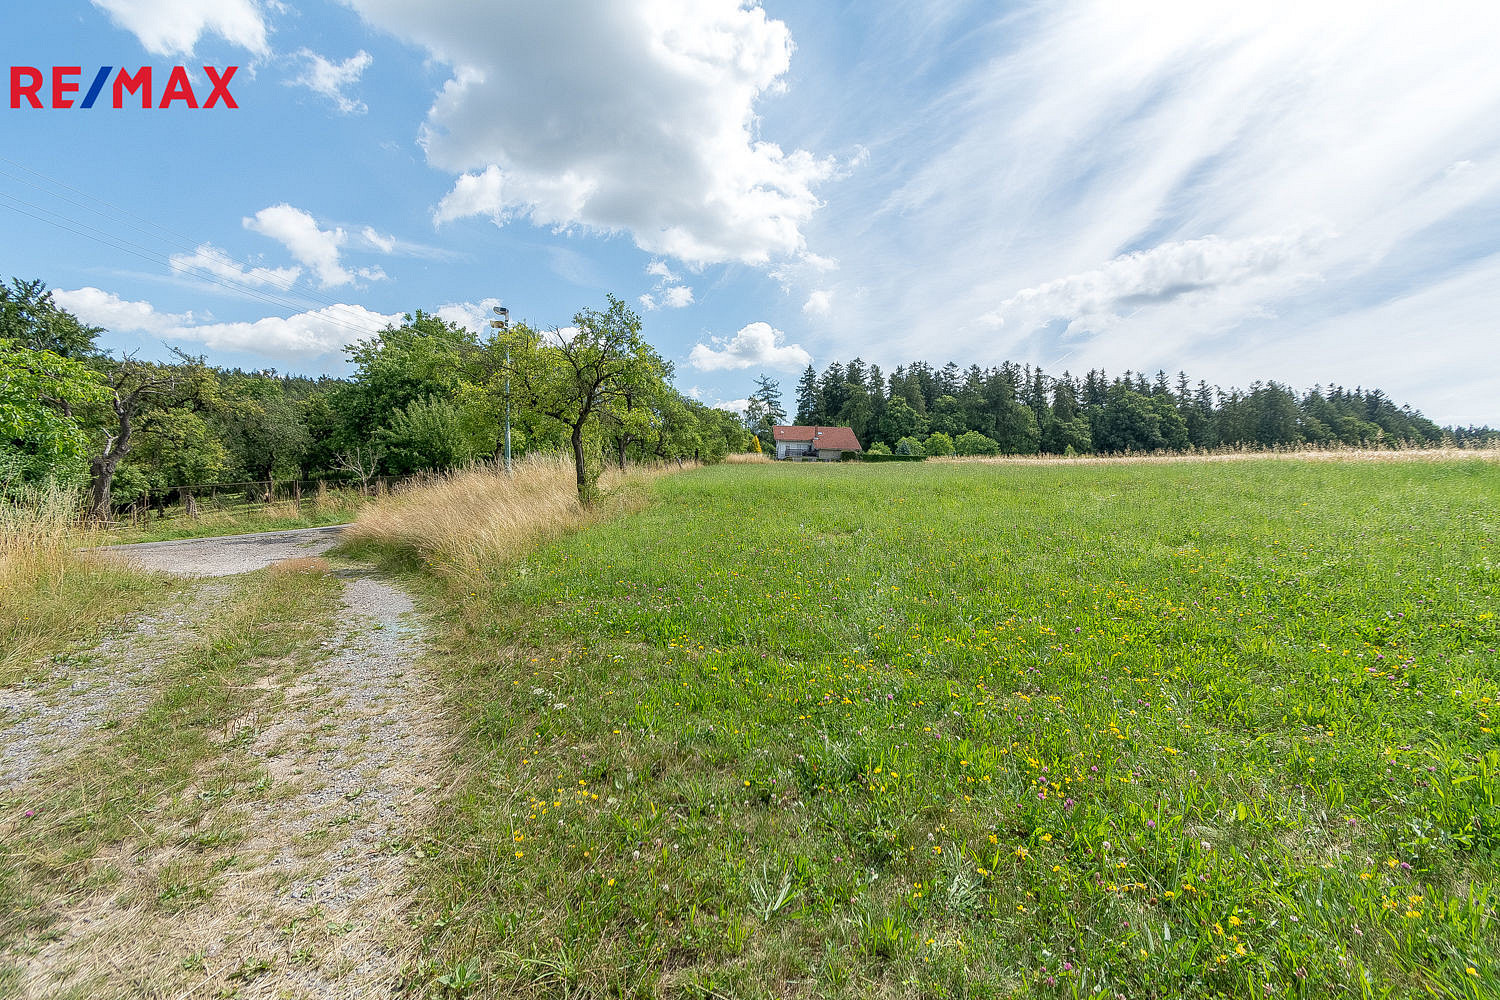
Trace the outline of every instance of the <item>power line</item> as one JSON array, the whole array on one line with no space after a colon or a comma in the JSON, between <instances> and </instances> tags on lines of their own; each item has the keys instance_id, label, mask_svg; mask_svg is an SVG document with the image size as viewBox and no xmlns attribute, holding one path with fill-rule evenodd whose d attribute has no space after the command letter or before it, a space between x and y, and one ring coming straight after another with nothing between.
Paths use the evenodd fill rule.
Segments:
<instances>
[{"instance_id":1,"label":"power line","mask_svg":"<svg viewBox=\"0 0 1500 1000\"><path fill-rule=\"evenodd\" d=\"M0 191L0 206L118 251L130 254L171 269L190 271L192 276L270 305L302 312L317 311L319 307L353 309L351 305L335 302L300 301L280 297L244 282L238 282L188 262L176 263L158 253L105 231ZM365 336L371 333L368 329L326 314L323 318L325 322Z\"/></svg>"},{"instance_id":2,"label":"power line","mask_svg":"<svg viewBox=\"0 0 1500 1000\"><path fill-rule=\"evenodd\" d=\"M349 304L306 289L291 292L290 287L282 289L297 298L275 295L245 279L220 274L190 261L202 246L212 247L211 242L194 240L191 236L158 224L1 154L0 160L57 187L99 204L112 211L187 243L183 246L137 225L113 218L105 211L64 196L41 185L0 168L0 175L33 188L48 196L133 230L149 239L163 243L187 259L175 261L154 250L60 212L54 211L2 192L1 196L62 221L38 217L9 204L4 206L39 221L156 263L164 263L170 270L187 273L199 279L262 302L303 312L314 311L319 307L353 309ZM368 329L325 315L326 322L368 336ZM71 227L79 227L99 235L93 236ZM234 264L233 258L225 254L226 263Z\"/></svg>"}]
</instances>

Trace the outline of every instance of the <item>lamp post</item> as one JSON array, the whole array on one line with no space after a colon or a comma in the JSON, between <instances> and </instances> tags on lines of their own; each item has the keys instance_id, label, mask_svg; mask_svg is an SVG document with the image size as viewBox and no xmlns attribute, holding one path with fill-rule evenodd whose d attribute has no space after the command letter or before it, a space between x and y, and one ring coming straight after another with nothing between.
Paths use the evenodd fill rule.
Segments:
<instances>
[{"instance_id":1,"label":"lamp post","mask_svg":"<svg viewBox=\"0 0 1500 1000\"><path fill-rule=\"evenodd\" d=\"M513 474L511 428L510 370L510 352L507 345L506 355L505 404L504 459L507 474ZM497 327L503 332L508 331L509 323L509 313L508 308L502 306L493 308L499 320L492 321L492 325Z\"/></svg>"}]
</instances>

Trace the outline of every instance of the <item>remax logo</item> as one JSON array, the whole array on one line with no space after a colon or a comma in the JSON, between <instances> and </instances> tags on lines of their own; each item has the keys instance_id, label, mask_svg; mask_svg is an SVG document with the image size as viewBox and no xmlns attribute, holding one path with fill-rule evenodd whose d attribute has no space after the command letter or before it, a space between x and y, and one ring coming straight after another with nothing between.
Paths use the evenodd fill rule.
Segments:
<instances>
[{"instance_id":1,"label":"remax logo","mask_svg":"<svg viewBox=\"0 0 1500 1000\"><path fill-rule=\"evenodd\" d=\"M77 66L50 66L50 87L47 74L42 68L27 66L11 66L9 77L9 108L92 109L109 88L112 108L122 109L127 99L139 98L141 107L165 109L177 104L190 109L207 109L219 106L235 110L239 107L228 87L239 67L230 65L222 70L211 66L202 67L212 88L201 105L194 90L186 68L179 65L172 68L160 95L160 103L153 103L153 66L138 67L133 73L124 68L101 66L80 101L75 98L82 90L83 67Z\"/></svg>"}]
</instances>

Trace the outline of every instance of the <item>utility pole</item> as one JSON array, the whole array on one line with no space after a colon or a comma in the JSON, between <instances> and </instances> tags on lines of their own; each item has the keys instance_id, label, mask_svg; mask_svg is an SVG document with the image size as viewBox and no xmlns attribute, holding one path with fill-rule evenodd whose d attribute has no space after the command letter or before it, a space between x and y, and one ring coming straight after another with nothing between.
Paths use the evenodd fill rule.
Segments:
<instances>
[{"instance_id":1,"label":"utility pole","mask_svg":"<svg viewBox=\"0 0 1500 1000\"><path fill-rule=\"evenodd\" d=\"M507 345L506 354L505 402L504 451L504 461L507 474L513 474L511 439L510 361L510 351ZM509 323L509 312L507 307L499 306L492 308L498 318L490 321L490 326L503 332L508 331Z\"/></svg>"}]
</instances>

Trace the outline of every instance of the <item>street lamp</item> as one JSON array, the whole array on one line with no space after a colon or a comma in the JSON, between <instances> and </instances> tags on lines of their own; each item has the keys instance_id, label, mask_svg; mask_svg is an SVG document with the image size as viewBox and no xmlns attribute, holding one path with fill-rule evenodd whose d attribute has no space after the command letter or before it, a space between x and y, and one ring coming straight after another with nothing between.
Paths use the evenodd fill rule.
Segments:
<instances>
[{"instance_id":1,"label":"street lamp","mask_svg":"<svg viewBox=\"0 0 1500 1000\"><path fill-rule=\"evenodd\" d=\"M511 441L510 372L510 353L507 345L506 352L504 453L504 461L507 474L513 474ZM492 309L498 318L491 320L489 324L492 328L505 332L509 326L509 311L507 307L497 306Z\"/></svg>"}]
</instances>

